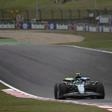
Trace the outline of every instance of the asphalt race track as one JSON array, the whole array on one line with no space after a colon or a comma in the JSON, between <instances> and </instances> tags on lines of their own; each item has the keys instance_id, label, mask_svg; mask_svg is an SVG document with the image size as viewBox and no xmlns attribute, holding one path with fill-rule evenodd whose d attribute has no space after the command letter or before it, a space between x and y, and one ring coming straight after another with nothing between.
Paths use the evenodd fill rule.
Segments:
<instances>
[{"instance_id":1,"label":"asphalt race track","mask_svg":"<svg viewBox=\"0 0 112 112\"><path fill-rule=\"evenodd\" d=\"M0 48L0 79L13 86L19 89L34 95L38 95L39 96L53 98L53 89L54 85L56 82L60 82L65 76L69 76L71 74L69 73L77 72L81 72L87 74L93 79L96 80L103 82L105 87L106 94L106 98L103 100L97 100L100 102L111 102L112 100L112 54L86 50L78 48L62 46L50 45L43 45L45 46L39 45L1 45ZM93 101L92 99L91 102Z\"/></svg>"}]
</instances>

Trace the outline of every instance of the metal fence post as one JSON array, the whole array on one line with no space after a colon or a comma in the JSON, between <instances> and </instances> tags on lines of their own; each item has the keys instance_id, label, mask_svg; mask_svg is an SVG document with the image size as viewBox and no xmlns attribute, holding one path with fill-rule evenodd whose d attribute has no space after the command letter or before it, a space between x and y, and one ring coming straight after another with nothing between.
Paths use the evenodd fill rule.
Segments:
<instances>
[{"instance_id":1,"label":"metal fence post","mask_svg":"<svg viewBox=\"0 0 112 112\"><path fill-rule=\"evenodd\" d=\"M78 8L77 13L78 11L78 18L82 17L81 16L81 12Z\"/></svg>"},{"instance_id":2,"label":"metal fence post","mask_svg":"<svg viewBox=\"0 0 112 112\"><path fill-rule=\"evenodd\" d=\"M51 19L54 19L54 10L49 11L51 12Z\"/></svg>"},{"instance_id":3,"label":"metal fence post","mask_svg":"<svg viewBox=\"0 0 112 112\"><path fill-rule=\"evenodd\" d=\"M62 9L58 9L60 10L60 15L62 21L63 19L63 10Z\"/></svg>"},{"instance_id":4,"label":"metal fence post","mask_svg":"<svg viewBox=\"0 0 112 112\"><path fill-rule=\"evenodd\" d=\"M29 22L29 12L30 11L26 10L26 18Z\"/></svg>"},{"instance_id":5,"label":"metal fence post","mask_svg":"<svg viewBox=\"0 0 112 112\"><path fill-rule=\"evenodd\" d=\"M68 10L69 18L70 19L72 19L72 10L70 9Z\"/></svg>"}]
</instances>

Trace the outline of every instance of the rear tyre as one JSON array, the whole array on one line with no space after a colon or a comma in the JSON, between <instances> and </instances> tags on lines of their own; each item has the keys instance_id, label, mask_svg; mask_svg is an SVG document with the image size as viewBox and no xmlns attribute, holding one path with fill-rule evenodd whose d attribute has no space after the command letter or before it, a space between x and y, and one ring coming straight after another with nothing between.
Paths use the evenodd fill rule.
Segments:
<instances>
[{"instance_id":1,"label":"rear tyre","mask_svg":"<svg viewBox=\"0 0 112 112\"><path fill-rule=\"evenodd\" d=\"M58 99L59 95L58 97L58 86L60 85L56 84L55 83L54 90L54 95L55 99Z\"/></svg>"},{"instance_id":2,"label":"rear tyre","mask_svg":"<svg viewBox=\"0 0 112 112\"><path fill-rule=\"evenodd\" d=\"M104 87L102 83L98 82L96 85L96 92L100 94L100 95L96 97L99 99L104 99L105 97L105 92Z\"/></svg>"}]
</instances>

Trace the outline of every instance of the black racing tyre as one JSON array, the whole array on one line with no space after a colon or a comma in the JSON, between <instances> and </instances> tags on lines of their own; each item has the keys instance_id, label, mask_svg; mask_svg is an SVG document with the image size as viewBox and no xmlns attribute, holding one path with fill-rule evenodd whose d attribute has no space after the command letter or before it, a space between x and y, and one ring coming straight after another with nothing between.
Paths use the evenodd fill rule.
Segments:
<instances>
[{"instance_id":1,"label":"black racing tyre","mask_svg":"<svg viewBox=\"0 0 112 112\"><path fill-rule=\"evenodd\" d=\"M101 96L97 96L98 99L104 99L105 97L105 92L104 87L102 83L98 82L97 84L96 82L96 92L101 94L99 95Z\"/></svg>"},{"instance_id":2,"label":"black racing tyre","mask_svg":"<svg viewBox=\"0 0 112 112\"><path fill-rule=\"evenodd\" d=\"M55 99L58 99L58 84L55 84L54 89L54 95Z\"/></svg>"},{"instance_id":3,"label":"black racing tyre","mask_svg":"<svg viewBox=\"0 0 112 112\"><path fill-rule=\"evenodd\" d=\"M63 96L66 91L65 88L66 90L66 85L63 83L59 84L55 84L54 89L54 95L55 99L65 99L65 97Z\"/></svg>"}]
</instances>

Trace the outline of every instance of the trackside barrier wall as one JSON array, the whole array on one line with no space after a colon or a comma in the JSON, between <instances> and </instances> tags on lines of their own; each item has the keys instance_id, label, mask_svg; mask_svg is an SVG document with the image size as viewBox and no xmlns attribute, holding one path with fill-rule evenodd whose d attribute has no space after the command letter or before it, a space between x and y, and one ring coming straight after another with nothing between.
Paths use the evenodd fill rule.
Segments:
<instances>
[{"instance_id":1,"label":"trackside barrier wall","mask_svg":"<svg viewBox=\"0 0 112 112\"><path fill-rule=\"evenodd\" d=\"M76 31L78 31L83 32L84 30L84 26L82 25L76 25Z\"/></svg>"},{"instance_id":2,"label":"trackside barrier wall","mask_svg":"<svg viewBox=\"0 0 112 112\"><path fill-rule=\"evenodd\" d=\"M104 26L103 27L103 32L111 32L111 31L110 27Z\"/></svg>"},{"instance_id":3,"label":"trackside barrier wall","mask_svg":"<svg viewBox=\"0 0 112 112\"><path fill-rule=\"evenodd\" d=\"M68 30L68 24L56 24L56 29L59 30Z\"/></svg>"},{"instance_id":4,"label":"trackside barrier wall","mask_svg":"<svg viewBox=\"0 0 112 112\"><path fill-rule=\"evenodd\" d=\"M16 27L15 26L17 25L13 24L0 24L0 29L15 29Z\"/></svg>"},{"instance_id":5,"label":"trackside barrier wall","mask_svg":"<svg viewBox=\"0 0 112 112\"><path fill-rule=\"evenodd\" d=\"M23 23L19 26L21 26L20 29L26 29L24 30L28 29L41 30L67 30L72 31L87 32L112 32L112 26L101 25L97 25L83 24L73 24L67 23L69 24L54 23L46 23L48 22L44 23L34 23L26 22L24 23ZM17 28L15 23L0 23L0 29L15 29Z\"/></svg>"},{"instance_id":6,"label":"trackside barrier wall","mask_svg":"<svg viewBox=\"0 0 112 112\"><path fill-rule=\"evenodd\" d=\"M89 26L89 32L98 32L98 28L95 26Z\"/></svg>"},{"instance_id":7,"label":"trackside barrier wall","mask_svg":"<svg viewBox=\"0 0 112 112\"><path fill-rule=\"evenodd\" d=\"M110 27L110 32L112 32L112 27Z\"/></svg>"},{"instance_id":8,"label":"trackside barrier wall","mask_svg":"<svg viewBox=\"0 0 112 112\"><path fill-rule=\"evenodd\" d=\"M56 24L54 23L48 23L48 29L51 30L55 30L56 28Z\"/></svg>"},{"instance_id":9,"label":"trackside barrier wall","mask_svg":"<svg viewBox=\"0 0 112 112\"><path fill-rule=\"evenodd\" d=\"M57 24L53 23L50 23L46 24L31 24L31 29L44 30L49 30L47 29L52 30L68 30L69 28L67 27L70 27L66 24Z\"/></svg>"},{"instance_id":10,"label":"trackside barrier wall","mask_svg":"<svg viewBox=\"0 0 112 112\"><path fill-rule=\"evenodd\" d=\"M103 27L101 26L98 27L98 32L103 32Z\"/></svg>"},{"instance_id":11,"label":"trackside barrier wall","mask_svg":"<svg viewBox=\"0 0 112 112\"><path fill-rule=\"evenodd\" d=\"M77 25L76 27L76 31L85 32L112 32L112 27L110 26L102 26L96 25L98 26L88 25Z\"/></svg>"},{"instance_id":12,"label":"trackside barrier wall","mask_svg":"<svg viewBox=\"0 0 112 112\"><path fill-rule=\"evenodd\" d=\"M31 24L31 29L34 29L37 30L35 29L40 30L45 30L45 25L43 24Z\"/></svg>"},{"instance_id":13,"label":"trackside barrier wall","mask_svg":"<svg viewBox=\"0 0 112 112\"><path fill-rule=\"evenodd\" d=\"M22 29L27 30L27 29L31 29L31 23L29 23L25 22L27 23L22 23Z\"/></svg>"}]
</instances>

